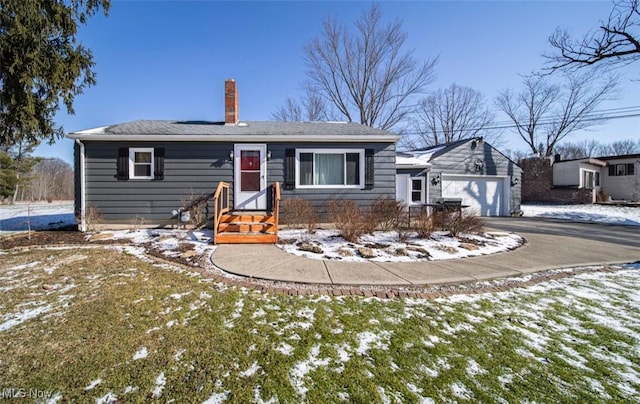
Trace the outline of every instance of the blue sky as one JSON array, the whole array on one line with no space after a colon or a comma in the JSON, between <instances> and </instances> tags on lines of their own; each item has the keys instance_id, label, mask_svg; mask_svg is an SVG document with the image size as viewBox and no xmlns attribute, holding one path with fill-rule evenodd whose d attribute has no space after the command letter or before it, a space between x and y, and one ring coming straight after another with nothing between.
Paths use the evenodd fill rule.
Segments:
<instances>
[{"instance_id":1,"label":"blue sky","mask_svg":"<svg viewBox=\"0 0 640 404\"><path fill-rule=\"evenodd\" d=\"M109 17L95 16L79 33L79 40L94 51L98 84L76 98L74 116L60 111L56 119L68 132L140 119L183 119L224 120L223 89L225 79L234 78L238 83L241 120L270 120L273 112L288 96L297 97L305 74L302 53L303 44L320 33L323 19L332 15L348 24L370 6L370 2L307 1L261 2L177 1L113 1ZM520 87L520 75L539 69L543 65L542 53L549 50L547 38L557 26L565 27L577 35L582 35L608 16L611 6L609 1L385 1L380 3L384 18L389 20L400 18L407 36L406 49L414 49L417 59L440 57L436 68L437 80L429 87L432 91L455 83L480 90L490 103L501 90ZM571 140L595 138L605 142L618 139L639 138L640 118L611 120L591 131L576 134ZM623 88L617 101L606 104L602 108L640 106L640 65L636 64L624 69ZM59 157L69 162L73 160L73 143L67 139L60 139L53 146L41 145L34 154L49 157ZM526 150L524 142L515 134L505 133L505 149ZM505 116L497 115L497 120L504 121Z\"/></svg>"}]
</instances>

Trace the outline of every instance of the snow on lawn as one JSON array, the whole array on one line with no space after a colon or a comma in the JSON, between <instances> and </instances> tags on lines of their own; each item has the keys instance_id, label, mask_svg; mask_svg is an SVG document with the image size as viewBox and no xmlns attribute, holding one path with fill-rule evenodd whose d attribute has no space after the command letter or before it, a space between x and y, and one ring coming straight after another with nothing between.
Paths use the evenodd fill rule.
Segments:
<instances>
[{"instance_id":1,"label":"snow on lawn","mask_svg":"<svg viewBox=\"0 0 640 404\"><path fill-rule=\"evenodd\" d=\"M348 243L334 230L318 230L313 234L309 234L304 230L280 230L279 235L281 242L278 246L289 253L309 258L342 260L347 261L386 261L407 262L419 260L441 260L483 255L511 250L520 246L524 242L520 236L510 233L495 232L476 234L465 234L455 238L448 236L446 232L438 232L433 234L431 238L422 239L412 235L404 242L400 242L396 232L376 232L361 237L358 243Z\"/></svg>"},{"instance_id":2,"label":"snow on lawn","mask_svg":"<svg viewBox=\"0 0 640 404\"><path fill-rule=\"evenodd\" d=\"M76 221L73 212L74 201L57 201L50 203L41 203L43 202L29 204L25 203L17 203L13 205L0 205L0 235L4 233L20 231L27 231L30 224L31 230L43 230L62 227L70 225L75 225Z\"/></svg>"},{"instance_id":3,"label":"snow on lawn","mask_svg":"<svg viewBox=\"0 0 640 404\"><path fill-rule=\"evenodd\" d=\"M524 213L524 217L543 217L576 221L640 226L640 206L632 207L601 205L522 205L521 209Z\"/></svg>"}]
</instances>

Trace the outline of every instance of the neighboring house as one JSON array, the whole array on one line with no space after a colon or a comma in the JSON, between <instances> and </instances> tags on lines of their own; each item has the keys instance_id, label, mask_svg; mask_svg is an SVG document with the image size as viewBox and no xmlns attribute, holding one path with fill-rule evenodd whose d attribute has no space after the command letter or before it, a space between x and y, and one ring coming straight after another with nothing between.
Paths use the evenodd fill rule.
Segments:
<instances>
[{"instance_id":1,"label":"neighboring house","mask_svg":"<svg viewBox=\"0 0 640 404\"><path fill-rule=\"evenodd\" d=\"M583 190L583 193L578 192L574 194L584 199L578 202L591 203L596 202L597 196L601 189L601 169L606 166L606 162L593 158L580 159L560 161L554 161L552 168L552 184L554 188L571 190L574 189Z\"/></svg>"},{"instance_id":2,"label":"neighboring house","mask_svg":"<svg viewBox=\"0 0 640 404\"><path fill-rule=\"evenodd\" d=\"M76 211L82 229L86 229L87 210L91 207L98 211L104 224L126 224L138 219L148 225L167 223L173 212L192 196L211 194L222 180L230 184L231 210L270 211L270 185L278 181L282 188L282 198L305 198L320 209L328 198L356 200L361 206L369 205L377 197L395 197L395 145L399 137L395 134L354 123L308 122L266 122L240 121L238 114L238 95L235 81L227 80L225 84L225 122L149 120L142 120L68 133L68 137L75 140L76 194Z\"/></svg>"},{"instance_id":3,"label":"neighboring house","mask_svg":"<svg viewBox=\"0 0 640 404\"><path fill-rule=\"evenodd\" d=\"M519 166L481 138L472 138L424 149L397 153L396 172L396 198L410 205L430 204L447 199L458 199L472 210L483 216L507 216L520 214L521 190L520 186L522 170Z\"/></svg>"},{"instance_id":4,"label":"neighboring house","mask_svg":"<svg viewBox=\"0 0 640 404\"><path fill-rule=\"evenodd\" d=\"M640 184L638 172L636 165L640 164L640 154L633 155L611 156L570 160L553 161L553 186L572 186L577 188L593 190L592 202L595 202L599 193L613 200L640 201Z\"/></svg>"},{"instance_id":5,"label":"neighboring house","mask_svg":"<svg viewBox=\"0 0 640 404\"><path fill-rule=\"evenodd\" d=\"M623 200L627 201L640 202L640 154L632 154L630 155L600 157L597 159L606 162L606 167L601 170L602 186L603 193L614 200Z\"/></svg>"}]
</instances>

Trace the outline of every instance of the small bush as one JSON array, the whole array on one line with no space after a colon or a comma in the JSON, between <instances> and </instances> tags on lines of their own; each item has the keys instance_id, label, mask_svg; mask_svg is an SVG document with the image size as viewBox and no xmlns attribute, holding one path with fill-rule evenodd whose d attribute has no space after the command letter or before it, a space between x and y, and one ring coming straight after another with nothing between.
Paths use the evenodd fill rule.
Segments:
<instances>
[{"instance_id":1,"label":"small bush","mask_svg":"<svg viewBox=\"0 0 640 404\"><path fill-rule=\"evenodd\" d=\"M316 209L310 204L308 200L295 198L296 199L284 199L282 202L282 206L285 214L283 214L284 224L294 228L306 228L307 232L310 234L314 233L318 225L319 217Z\"/></svg>"},{"instance_id":2,"label":"small bush","mask_svg":"<svg viewBox=\"0 0 640 404\"><path fill-rule=\"evenodd\" d=\"M102 224L103 220L102 216L98 208L93 205L89 205L85 213L85 220L87 231L94 231L97 225Z\"/></svg>"},{"instance_id":3,"label":"small bush","mask_svg":"<svg viewBox=\"0 0 640 404\"><path fill-rule=\"evenodd\" d=\"M426 208L425 209L421 209L419 213L416 218L412 222L412 228L416 231L418 238L430 238L433 232L437 231L441 229L443 225L444 215L439 212L435 212L430 214Z\"/></svg>"},{"instance_id":4,"label":"small bush","mask_svg":"<svg viewBox=\"0 0 640 404\"><path fill-rule=\"evenodd\" d=\"M481 231L485 224L481 217L476 214L478 213L471 211L463 211L459 213L452 213L450 219L447 224L447 229L452 237L456 237L462 233L476 233Z\"/></svg>"},{"instance_id":5,"label":"small bush","mask_svg":"<svg viewBox=\"0 0 640 404\"><path fill-rule=\"evenodd\" d=\"M374 227L385 232L396 229L406 213L406 206L401 202L387 198L377 198L371 206L369 213L369 219Z\"/></svg>"},{"instance_id":6,"label":"small bush","mask_svg":"<svg viewBox=\"0 0 640 404\"><path fill-rule=\"evenodd\" d=\"M363 214L361 209L356 202L349 200L339 200L331 199L326 202L327 213L330 221L334 223L341 236L348 242L356 242L363 235L372 231L372 225L368 215Z\"/></svg>"},{"instance_id":7,"label":"small bush","mask_svg":"<svg viewBox=\"0 0 640 404\"><path fill-rule=\"evenodd\" d=\"M206 195L202 193L198 194L191 194L187 200L181 200L181 206L183 211L189 206L191 206L195 201L202 200L193 206L189 210L189 223L196 228L200 228L205 226L207 221L207 200L202 198Z\"/></svg>"}]
</instances>

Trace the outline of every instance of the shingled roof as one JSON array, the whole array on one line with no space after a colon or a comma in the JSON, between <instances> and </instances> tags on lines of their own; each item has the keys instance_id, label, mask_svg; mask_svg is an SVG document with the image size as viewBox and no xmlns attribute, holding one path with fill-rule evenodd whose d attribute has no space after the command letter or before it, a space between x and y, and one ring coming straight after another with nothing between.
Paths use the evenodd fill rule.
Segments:
<instances>
[{"instance_id":1,"label":"shingled roof","mask_svg":"<svg viewBox=\"0 0 640 404\"><path fill-rule=\"evenodd\" d=\"M200 121L143 120L129 122L74 132L68 134L68 138L83 140L110 140L189 141L294 141L317 142L339 141L344 142L395 142L400 139L398 135L352 122L288 122L254 121L240 122L236 124L226 124L222 122Z\"/></svg>"}]
</instances>

